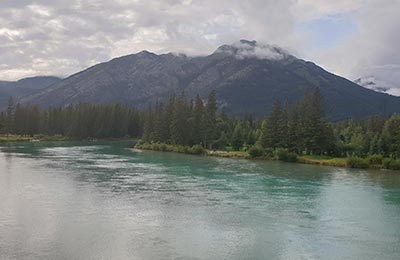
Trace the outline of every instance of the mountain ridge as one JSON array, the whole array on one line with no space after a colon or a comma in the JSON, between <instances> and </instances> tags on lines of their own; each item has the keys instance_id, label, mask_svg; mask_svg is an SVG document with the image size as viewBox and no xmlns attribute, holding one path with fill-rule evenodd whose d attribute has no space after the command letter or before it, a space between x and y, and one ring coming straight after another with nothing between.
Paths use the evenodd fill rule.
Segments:
<instances>
[{"instance_id":1,"label":"mountain ridge","mask_svg":"<svg viewBox=\"0 0 400 260\"><path fill-rule=\"evenodd\" d=\"M266 115L270 110L275 100L292 103L301 98L306 88L319 87L326 100L328 116L335 120L340 120L348 118L361 118L375 114L385 115L400 111L400 98L393 97L366 89L342 77L332 74L312 62L299 59L279 47L270 45L260 44L255 41L243 40L230 45L223 45L209 55L194 57L169 53L163 54L157 54L146 51L115 58L107 62L100 63L72 75L36 93L22 97L19 101L25 104L38 104L45 107L52 106L65 106L69 104L82 102L93 103L122 103L141 108L145 107L157 100L164 100L173 94L179 94L183 92L191 98L198 94L205 99L210 91L215 90L221 110L233 115L250 114L261 117Z\"/></svg>"},{"instance_id":2,"label":"mountain ridge","mask_svg":"<svg viewBox=\"0 0 400 260\"><path fill-rule=\"evenodd\" d=\"M33 94L54 84L62 80L61 78L54 76L34 76L36 77L31 77L20 79L16 81L0 81L0 110L6 106L8 98L11 96L17 101L21 99L22 97L27 96Z\"/></svg>"}]
</instances>

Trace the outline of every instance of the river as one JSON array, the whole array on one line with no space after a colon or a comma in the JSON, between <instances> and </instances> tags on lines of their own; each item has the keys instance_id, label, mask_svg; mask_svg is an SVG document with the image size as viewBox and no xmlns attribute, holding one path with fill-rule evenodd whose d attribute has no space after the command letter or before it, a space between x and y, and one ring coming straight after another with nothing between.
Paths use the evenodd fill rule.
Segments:
<instances>
[{"instance_id":1,"label":"river","mask_svg":"<svg viewBox=\"0 0 400 260\"><path fill-rule=\"evenodd\" d=\"M356 170L275 162L242 160L134 150L129 142L39 142L4 144L0 145L0 259L5 260L111 259L115 260L140 259L217 259L358 259L362 260L391 259L400 260L400 174L393 172Z\"/></svg>"}]
</instances>

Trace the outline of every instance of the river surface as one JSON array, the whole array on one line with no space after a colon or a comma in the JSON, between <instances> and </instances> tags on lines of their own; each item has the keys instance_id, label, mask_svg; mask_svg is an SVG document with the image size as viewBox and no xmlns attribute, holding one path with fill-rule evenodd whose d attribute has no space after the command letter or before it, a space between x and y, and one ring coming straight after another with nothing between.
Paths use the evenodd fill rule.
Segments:
<instances>
[{"instance_id":1,"label":"river surface","mask_svg":"<svg viewBox=\"0 0 400 260\"><path fill-rule=\"evenodd\" d=\"M267 162L196 156L129 149L130 142L83 142L49 143L7 143L0 146L0 260L70 260L108 259L112 260L145 259L216 259L352 259L369 260L400 259L400 174L394 172L357 170L274 162Z\"/></svg>"}]
</instances>

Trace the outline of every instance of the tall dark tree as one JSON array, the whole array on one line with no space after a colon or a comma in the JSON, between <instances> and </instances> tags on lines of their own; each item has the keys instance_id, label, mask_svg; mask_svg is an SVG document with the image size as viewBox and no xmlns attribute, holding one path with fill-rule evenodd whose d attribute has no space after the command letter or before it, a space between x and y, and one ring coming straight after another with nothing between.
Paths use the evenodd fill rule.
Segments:
<instances>
[{"instance_id":1,"label":"tall dark tree","mask_svg":"<svg viewBox=\"0 0 400 260\"><path fill-rule=\"evenodd\" d=\"M12 97L10 96L7 103L6 118L6 131L8 133L6 134L11 133L14 131L14 102Z\"/></svg>"},{"instance_id":2,"label":"tall dark tree","mask_svg":"<svg viewBox=\"0 0 400 260\"><path fill-rule=\"evenodd\" d=\"M190 139L191 127L188 121L190 114L190 110L189 106L186 101L183 95L176 98L173 114L173 117L171 123L171 139L174 144L184 145L188 145Z\"/></svg>"},{"instance_id":3,"label":"tall dark tree","mask_svg":"<svg viewBox=\"0 0 400 260\"><path fill-rule=\"evenodd\" d=\"M265 147L274 148L279 148L277 147L283 148L287 147L288 129L287 113L287 109L281 105L280 101L275 101L273 108L269 115L267 119L263 122L262 127L261 145Z\"/></svg>"},{"instance_id":4,"label":"tall dark tree","mask_svg":"<svg viewBox=\"0 0 400 260\"><path fill-rule=\"evenodd\" d=\"M198 94L194 102L193 115L194 120L193 121L193 132L192 136L194 144L201 144L203 140L204 132L204 121L205 123L204 114L204 105L202 100Z\"/></svg>"},{"instance_id":5,"label":"tall dark tree","mask_svg":"<svg viewBox=\"0 0 400 260\"><path fill-rule=\"evenodd\" d=\"M323 97L318 88L307 90L303 100L300 104L300 123L299 132L302 142L300 145L301 149L302 150L308 153L315 154L320 154L324 151L331 148L332 144L332 137L333 133L331 128L327 122L325 115L325 105Z\"/></svg>"},{"instance_id":6,"label":"tall dark tree","mask_svg":"<svg viewBox=\"0 0 400 260\"><path fill-rule=\"evenodd\" d=\"M387 151L387 155L394 156L392 157L400 158L400 115L396 114L394 114L388 119L384 125L383 134L384 145L385 145Z\"/></svg>"},{"instance_id":7,"label":"tall dark tree","mask_svg":"<svg viewBox=\"0 0 400 260\"><path fill-rule=\"evenodd\" d=\"M216 114L217 110L216 95L215 91L211 91L208 97L208 98L205 111L204 120L204 131L203 142L205 147L212 148L213 141L215 140L216 132Z\"/></svg>"}]
</instances>

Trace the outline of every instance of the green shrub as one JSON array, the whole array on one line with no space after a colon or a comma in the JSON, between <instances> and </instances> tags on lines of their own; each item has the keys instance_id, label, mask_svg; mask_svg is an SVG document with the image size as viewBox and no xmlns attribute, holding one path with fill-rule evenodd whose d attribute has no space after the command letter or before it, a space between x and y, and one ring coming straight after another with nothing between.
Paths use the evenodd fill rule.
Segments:
<instances>
[{"instance_id":1,"label":"green shrub","mask_svg":"<svg viewBox=\"0 0 400 260\"><path fill-rule=\"evenodd\" d=\"M270 148L265 148L264 151L264 156L268 158L273 158L274 156L274 149Z\"/></svg>"},{"instance_id":2,"label":"green shrub","mask_svg":"<svg viewBox=\"0 0 400 260\"><path fill-rule=\"evenodd\" d=\"M381 165L383 161L383 157L382 155L372 154L374 155L369 155L366 159L369 164L372 165Z\"/></svg>"},{"instance_id":3,"label":"green shrub","mask_svg":"<svg viewBox=\"0 0 400 260\"><path fill-rule=\"evenodd\" d=\"M349 157L346 162L346 166L350 168L354 168L365 169L369 167L369 162L368 164L367 160L357 157Z\"/></svg>"},{"instance_id":4,"label":"green shrub","mask_svg":"<svg viewBox=\"0 0 400 260\"><path fill-rule=\"evenodd\" d=\"M287 162L297 162L297 154L290 152L286 149L285 149L280 148L276 150L276 155L279 160Z\"/></svg>"},{"instance_id":5,"label":"green shrub","mask_svg":"<svg viewBox=\"0 0 400 260\"><path fill-rule=\"evenodd\" d=\"M168 150L168 149L167 145L163 143L163 144L160 145L160 151L164 151L164 152Z\"/></svg>"},{"instance_id":6,"label":"green shrub","mask_svg":"<svg viewBox=\"0 0 400 260\"><path fill-rule=\"evenodd\" d=\"M248 152L251 158L262 157L264 154L264 150L261 146L255 145L257 146L252 146L249 150Z\"/></svg>"},{"instance_id":7,"label":"green shrub","mask_svg":"<svg viewBox=\"0 0 400 260\"><path fill-rule=\"evenodd\" d=\"M396 159L398 160L391 158L387 158L383 160L383 164L384 168L394 170L400 170L400 159Z\"/></svg>"},{"instance_id":8,"label":"green shrub","mask_svg":"<svg viewBox=\"0 0 400 260\"><path fill-rule=\"evenodd\" d=\"M135 146L138 146L143 145L146 143L141 139L140 139L136 142Z\"/></svg>"},{"instance_id":9,"label":"green shrub","mask_svg":"<svg viewBox=\"0 0 400 260\"><path fill-rule=\"evenodd\" d=\"M190 148L186 146L179 146L179 150L183 152L181 153L189 153L190 152Z\"/></svg>"},{"instance_id":10,"label":"green shrub","mask_svg":"<svg viewBox=\"0 0 400 260\"><path fill-rule=\"evenodd\" d=\"M190 148L190 152L191 154L202 155L206 154L207 151L200 145L195 145Z\"/></svg>"}]
</instances>

